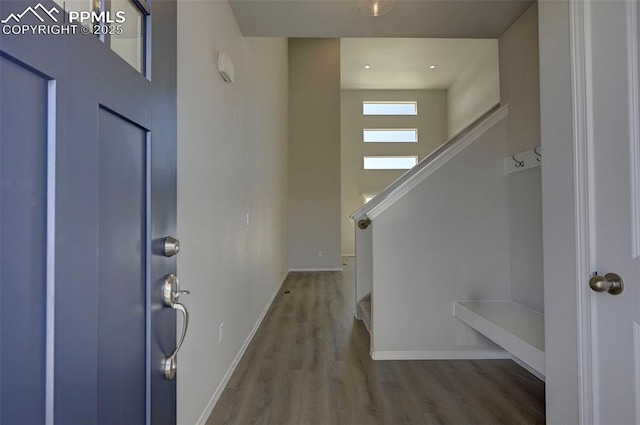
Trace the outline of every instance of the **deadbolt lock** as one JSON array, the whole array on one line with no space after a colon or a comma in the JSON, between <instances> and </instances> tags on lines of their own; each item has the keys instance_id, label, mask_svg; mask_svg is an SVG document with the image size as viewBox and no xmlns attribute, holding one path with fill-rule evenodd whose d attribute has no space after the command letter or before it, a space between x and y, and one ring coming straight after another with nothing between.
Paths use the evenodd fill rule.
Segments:
<instances>
[{"instance_id":1,"label":"deadbolt lock","mask_svg":"<svg viewBox=\"0 0 640 425\"><path fill-rule=\"evenodd\" d=\"M169 236L165 238L164 243L164 255L167 257L171 257L179 253L180 249L180 244L179 240L170 236Z\"/></svg>"}]
</instances>

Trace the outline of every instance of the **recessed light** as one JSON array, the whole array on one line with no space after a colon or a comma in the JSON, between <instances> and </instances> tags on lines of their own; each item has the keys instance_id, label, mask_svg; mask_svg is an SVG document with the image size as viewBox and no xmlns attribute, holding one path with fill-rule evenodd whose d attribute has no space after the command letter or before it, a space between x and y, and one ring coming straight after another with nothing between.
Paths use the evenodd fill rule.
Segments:
<instances>
[{"instance_id":1,"label":"recessed light","mask_svg":"<svg viewBox=\"0 0 640 425\"><path fill-rule=\"evenodd\" d=\"M368 64L367 64L365 65L364 66L365 69L369 69L372 67Z\"/></svg>"},{"instance_id":2,"label":"recessed light","mask_svg":"<svg viewBox=\"0 0 640 425\"><path fill-rule=\"evenodd\" d=\"M429 69L430 67L430 69L434 69L437 67L434 65L430 65Z\"/></svg>"}]
</instances>

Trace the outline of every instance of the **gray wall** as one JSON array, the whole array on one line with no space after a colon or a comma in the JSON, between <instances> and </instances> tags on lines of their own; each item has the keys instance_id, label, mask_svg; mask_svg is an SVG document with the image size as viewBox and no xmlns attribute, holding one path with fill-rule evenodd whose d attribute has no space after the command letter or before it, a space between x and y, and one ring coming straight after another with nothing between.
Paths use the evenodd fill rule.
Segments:
<instances>
[{"instance_id":1,"label":"gray wall","mask_svg":"<svg viewBox=\"0 0 640 425\"><path fill-rule=\"evenodd\" d=\"M579 424L579 390L578 381L580 374L578 362L578 296L576 282L576 240L574 168L571 58L569 2L564 0L539 2L540 91L542 148L545 157L542 167L544 265L545 303L546 406L547 424Z\"/></svg>"},{"instance_id":2,"label":"gray wall","mask_svg":"<svg viewBox=\"0 0 640 425\"><path fill-rule=\"evenodd\" d=\"M448 110L447 114L448 126L448 138L450 138L486 112L492 107L499 103L501 98L500 89L499 62L499 54L498 41L494 40L480 58L459 76L447 90L447 100Z\"/></svg>"},{"instance_id":3,"label":"gray wall","mask_svg":"<svg viewBox=\"0 0 640 425\"><path fill-rule=\"evenodd\" d=\"M289 189L289 269L341 269L341 239L340 140L340 39L289 39L289 152L290 166Z\"/></svg>"},{"instance_id":4,"label":"gray wall","mask_svg":"<svg viewBox=\"0 0 640 425\"><path fill-rule=\"evenodd\" d=\"M184 300L191 314L189 331L179 356L177 408L179 424L196 424L206 419L237 356L287 272L287 117L287 41L283 39L255 39L242 37L227 2L189 2L178 2L178 235L182 248L178 258L178 274L183 288L192 291ZM217 73L216 56L217 51L226 52L235 64L236 82L226 84ZM218 344L218 325L224 323L224 341ZM246 214L250 214L250 225L246 225Z\"/></svg>"},{"instance_id":5,"label":"gray wall","mask_svg":"<svg viewBox=\"0 0 640 425\"><path fill-rule=\"evenodd\" d=\"M354 224L348 216L363 205L363 193L377 194L407 170L363 170L363 155L415 155L422 159L446 141L447 121L447 101L446 90L401 91L381 90L342 90L341 113L342 118L341 157L342 203L342 255L354 255L355 247ZM365 101L403 101L418 101L418 116L363 116L361 103ZM418 128L418 143L363 143L362 128Z\"/></svg>"},{"instance_id":6,"label":"gray wall","mask_svg":"<svg viewBox=\"0 0 640 425\"><path fill-rule=\"evenodd\" d=\"M535 2L499 39L500 53L500 82L501 104L509 104L508 131L508 154L513 155L533 148L540 145L540 104L538 62L538 6ZM511 267L511 299L524 305L539 311L544 311L542 232L542 211L541 168L535 168L526 171L510 174L508 178L509 184L509 216Z\"/></svg>"}]
</instances>

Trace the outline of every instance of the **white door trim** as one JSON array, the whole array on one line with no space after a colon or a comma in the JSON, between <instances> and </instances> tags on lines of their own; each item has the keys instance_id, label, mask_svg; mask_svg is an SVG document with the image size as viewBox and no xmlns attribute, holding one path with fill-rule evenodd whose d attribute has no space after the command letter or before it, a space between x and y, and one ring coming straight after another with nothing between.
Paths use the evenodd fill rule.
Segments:
<instances>
[{"instance_id":1,"label":"white door trim","mask_svg":"<svg viewBox=\"0 0 640 425\"><path fill-rule=\"evenodd\" d=\"M592 224L591 215L593 197L591 191L593 187L591 169L593 136L592 119L592 92L590 4L588 1L569 1L570 15L571 65L573 96L572 103L573 125L574 174L575 196L574 200L576 235L576 265L577 305L578 364L579 370L578 384L579 392L579 424L593 424L596 416L594 399L597 387L594 381L592 351L593 347L591 323L591 299L587 283L592 269L591 228Z\"/></svg>"},{"instance_id":2,"label":"white door trim","mask_svg":"<svg viewBox=\"0 0 640 425\"><path fill-rule=\"evenodd\" d=\"M626 39L627 45L629 97L629 113L630 167L632 180L631 187L631 203L632 255L634 259L640 257L640 80L638 35L639 31L638 22L638 8L636 0L627 0L627 35ZM640 357L636 355L635 364L635 405L640 407ZM634 321L634 353L640 353L640 323ZM636 423L640 425L640 408L636 407Z\"/></svg>"},{"instance_id":3,"label":"white door trim","mask_svg":"<svg viewBox=\"0 0 640 425\"><path fill-rule=\"evenodd\" d=\"M627 0L627 45L629 92L629 115L630 153L632 180L631 194L632 206L631 216L632 220L632 254L635 259L640 255L640 161L638 160L640 157L640 86L638 70L638 39L637 41L638 27L637 2L633 0Z\"/></svg>"}]
</instances>

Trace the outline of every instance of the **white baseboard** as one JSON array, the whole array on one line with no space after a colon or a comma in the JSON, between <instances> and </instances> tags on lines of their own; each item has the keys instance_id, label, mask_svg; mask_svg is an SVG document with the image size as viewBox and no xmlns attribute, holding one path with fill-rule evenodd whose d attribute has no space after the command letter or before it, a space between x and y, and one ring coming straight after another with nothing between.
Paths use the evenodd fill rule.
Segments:
<instances>
[{"instance_id":1,"label":"white baseboard","mask_svg":"<svg viewBox=\"0 0 640 425\"><path fill-rule=\"evenodd\" d=\"M338 268L291 268L290 267L289 272L323 272L327 271L338 272L344 271L342 267Z\"/></svg>"},{"instance_id":2,"label":"white baseboard","mask_svg":"<svg viewBox=\"0 0 640 425\"><path fill-rule=\"evenodd\" d=\"M248 336L231 364L207 405L205 409L195 424L199 425L205 425L206 422L222 394L235 370L258 329L277 295L280 291L286 279L286 274L280 284L271 297L252 330Z\"/></svg>"},{"instance_id":3,"label":"white baseboard","mask_svg":"<svg viewBox=\"0 0 640 425\"><path fill-rule=\"evenodd\" d=\"M513 361L533 375L544 382L545 382L545 376L530 366L528 365L518 358L512 355L511 357Z\"/></svg>"},{"instance_id":4,"label":"white baseboard","mask_svg":"<svg viewBox=\"0 0 640 425\"><path fill-rule=\"evenodd\" d=\"M443 351L373 351L370 353L373 360L465 360L488 359L511 359L511 355L507 351L501 350L472 350L468 351L462 350L445 350Z\"/></svg>"}]
</instances>

